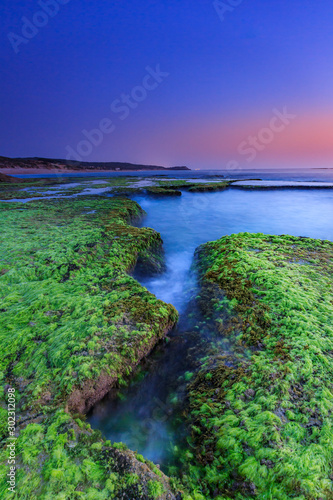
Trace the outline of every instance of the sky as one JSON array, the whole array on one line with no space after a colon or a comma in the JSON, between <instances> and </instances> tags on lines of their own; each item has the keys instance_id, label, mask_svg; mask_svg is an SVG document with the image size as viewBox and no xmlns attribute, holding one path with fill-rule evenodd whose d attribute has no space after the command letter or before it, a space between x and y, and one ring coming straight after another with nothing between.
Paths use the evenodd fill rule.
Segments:
<instances>
[{"instance_id":1,"label":"sky","mask_svg":"<svg viewBox=\"0 0 333 500\"><path fill-rule=\"evenodd\" d=\"M82 161L121 161L169 166L187 165L191 168L223 168L239 164L250 169L255 165L319 167L330 164L333 159L333 69L331 52L333 44L333 2L313 0L269 0L218 0L129 0L124 2L104 0L1 0L1 79L0 156L66 158Z\"/></svg>"}]
</instances>

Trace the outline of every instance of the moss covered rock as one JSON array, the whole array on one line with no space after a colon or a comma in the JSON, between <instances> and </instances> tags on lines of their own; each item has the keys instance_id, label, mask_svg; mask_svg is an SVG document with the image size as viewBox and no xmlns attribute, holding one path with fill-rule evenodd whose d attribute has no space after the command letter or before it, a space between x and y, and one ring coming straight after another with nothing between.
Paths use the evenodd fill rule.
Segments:
<instances>
[{"instance_id":1,"label":"moss covered rock","mask_svg":"<svg viewBox=\"0 0 333 500\"><path fill-rule=\"evenodd\" d=\"M175 308L158 300L129 274L140 260L148 267L150 260L155 273L162 264L161 255L162 239L153 229L132 227L129 223L140 219L144 213L137 203L123 198L81 198L77 199L33 202L26 205L0 203L0 260L0 340L1 344L0 363L2 402L1 414L4 418L7 387L16 388L20 463L17 486L22 498L33 498L31 491L39 491L38 498L98 498L130 498L130 496L113 496L108 474L117 474L111 482L125 485L123 477L117 476L118 461L101 439L80 447L67 446L69 441L80 442L85 439L74 425L73 414L85 413L117 383L122 383L138 364L170 330L179 318ZM157 490L153 483L156 479L155 474L145 482L139 481L142 493L137 498L153 498L148 492ZM3 461L1 487L4 492L7 467ZM5 425L0 427L5 441L7 429ZM91 431L83 424L84 436ZM136 488L133 478L129 477L132 488ZM53 429L53 437L49 439L49 428ZM5 460L7 448L1 456Z\"/></svg>"},{"instance_id":2,"label":"moss covered rock","mask_svg":"<svg viewBox=\"0 0 333 500\"><path fill-rule=\"evenodd\" d=\"M202 183L194 183L190 184L189 191L192 192L209 192L222 191L226 189L230 184L227 180L222 182Z\"/></svg>"},{"instance_id":3,"label":"moss covered rock","mask_svg":"<svg viewBox=\"0 0 333 500\"><path fill-rule=\"evenodd\" d=\"M271 236L245 233L226 237L199 247L196 255L201 283L200 305L205 316L215 322L216 346L215 353L203 359L203 366L190 388L189 420L192 426L192 450L185 453L187 475L184 479L207 498L251 498L287 500L291 498L304 499L332 498L333 428L333 246L332 242L286 236ZM227 339L231 348L228 353L218 348L219 339Z\"/></svg>"},{"instance_id":4,"label":"moss covered rock","mask_svg":"<svg viewBox=\"0 0 333 500\"><path fill-rule=\"evenodd\" d=\"M151 186L153 187L147 187L146 190L148 194L156 196L180 196L183 194L177 189L165 187L157 187Z\"/></svg>"},{"instance_id":5,"label":"moss covered rock","mask_svg":"<svg viewBox=\"0 0 333 500\"><path fill-rule=\"evenodd\" d=\"M75 420L61 409L54 414L40 418L24 427L20 432L16 444L17 461L16 482L16 494L8 492L8 485L2 477L0 485L0 498L45 499L86 499L90 500L127 499L150 500L157 498L165 500L176 500L177 496L171 492L168 478L156 467L121 444L116 445L102 439L99 431L93 431L80 420ZM0 451L0 460L4 463L7 459L6 447ZM156 491L160 492L158 496L153 495Z\"/></svg>"}]
</instances>

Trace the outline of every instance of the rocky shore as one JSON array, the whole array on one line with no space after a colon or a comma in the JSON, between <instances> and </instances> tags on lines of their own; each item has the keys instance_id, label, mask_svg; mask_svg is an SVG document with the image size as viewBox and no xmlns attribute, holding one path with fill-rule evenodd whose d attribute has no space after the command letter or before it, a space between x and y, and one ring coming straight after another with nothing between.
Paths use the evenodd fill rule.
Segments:
<instances>
[{"instance_id":1,"label":"rocky shore","mask_svg":"<svg viewBox=\"0 0 333 500\"><path fill-rule=\"evenodd\" d=\"M0 201L0 277L1 407L0 495L7 495L8 450L7 405L8 389L15 389L17 422L16 432L17 488L22 498L67 498L147 500L216 500L241 499L307 500L332 498L333 482L331 467L333 460L333 359L333 242L308 238L241 233L204 244L197 249L194 263L198 274L199 290L195 300L195 330L206 339L205 349L197 351L194 372L185 374L182 420L187 422L190 438L176 452L181 465L169 479L159 467L122 443L112 444L85 422L86 413L113 388L128 384L138 366L168 334L177 322L178 314L174 307L159 300L132 277L132 270L158 276L165 268L161 235L152 229L135 227L145 214L137 203L120 195L140 192L150 196L180 196L181 192L222 191L229 187L229 182L205 183L174 181L155 181L154 185L133 186L130 181L114 180L101 189L111 190L115 197L85 196L86 185L69 185L69 193L84 193L76 198L37 199L26 204ZM20 186L5 184L2 196L9 201L14 197L27 196ZM39 197L49 189L42 185L28 195Z\"/></svg>"},{"instance_id":2,"label":"rocky shore","mask_svg":"<svg viewBox=\"0 0 333 500\"><path fill-rule=\"evenodd\" d=\"M332 424L333 400L333 307L332 298L333 246L332 242L303 238L244 233L224 237L220 240L202 245L197 252L197 264L201 281L200 306L206 320L214 321L217 338L215 352L203 360L203 367L189 388L189 405L188 416L192 426L192 451L184 453L184 463L188 465L188 480L193 489L201 483L204 498L225 498L296 499L332 498L333 429ZM229 352L218 348L218 338L223 339L230 345Z\"/></svg>"},{"instance_id":3,"label":"rocky shore","mask_svg":"<svg viewBox=\"0 0 333 500\"><path fill-rule=\"evenodd\" d=\"M5 498L7 493L6 399L9 388L15 388L17 401L17 488L22 498L80 498L101 498L176 499L168 480L158 468L122 445L118 448L103 440L99 432L94 432L81 420L83 415L116 384L122 384L140 362L171 329L177 321L177 312L173 307L158 300L128 274L138 264L156 274L164 267L161 253L162 239L153 229L139 229L130 225L145 214L135 202L125 199L98 199L85 197L81 199L32 202L26 205L1 203L1 259L0 278L1 302L0 323L2 396L3 404L0 408L2 444L1 457L1 496Z\"/></svg>"}]
</instances>

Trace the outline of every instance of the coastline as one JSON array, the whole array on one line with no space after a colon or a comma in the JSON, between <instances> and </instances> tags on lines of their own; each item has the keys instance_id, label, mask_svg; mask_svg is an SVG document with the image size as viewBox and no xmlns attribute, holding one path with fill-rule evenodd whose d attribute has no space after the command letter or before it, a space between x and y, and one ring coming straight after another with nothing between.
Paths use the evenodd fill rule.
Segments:
<instances>
[{"instance_id":1,"label":"coastline","mask_svg":"<svg viewBox=\"0 0 333 500\"><path fill-rule=\"evenodd\" d=\"M308 236L274 236L274 232L283 233L274 224L275 212L286 205L284 196L277 205L275 193L252 193L229 188L238 186L225 180L157 179L151 174L152 179L110 179L49 182L59 186L53 189L42 179L36 180L36 187L2 186L10 205L2 204L3 249L7 265L2 269L3 311L1 315L4 352L11 364L5 366L3 383L15 389L19 396L17 430L18 446L43 459L43 470L60 471L64 479L55 486L67 491L78 487L109 495L109 488L129 497L150 500L153 491L160 500L173 499L199 500L214 498L216 489L222 494L232 488L245 497L253 491L261 493L263 481L269 479L276 489L274 474L282 468L288 469L289 461L279 455L279 446L274 442L271 451L264 440L253 442L259 431L271 432L270 421L263 420L269 411L276 415L272 393L268 399L270 407L260 406L258 417L245 416L252 404L261 405L261 392L250 368L264 378L262 366L256 358L258 352L282 373L285 366L284 345L293 347L295 352L289 362L291 373L298 373L298 358L314 351L306 340L311 337L304 326L302 336L288 323L291 330L281 345L280 323L275 333L275 308L283 308L282 314L293 317L302 310L319 339L326 339L311 305L319 296L323 314L331 314L331 303L323 302L324 293L329 287L331 243L322 239L333 236L322 229L312 240L307 230L312 224L283 227L286 233ZM192 233L202 232L207 243L197 248L206 248L198 265L208 274L207 282L200 282L198 309L203 309L205 317L194 325L199 330L211 324L218 340L203 363L192 353L193 362L199 365L185 371L181 384L190 401L184 422L191 427L191 450L182 444L174 455L188 474L179 479L178 474L134 446L106 434L99 425L89 427L83 416L113 389L131 384L137 367L151 356L153 348L166 338L182 313L176 302L177 295L163 297L131 275L138 263L153 280L163 280L164 266L177 267L161 249L162 237L167 251L171 219L174 223L180 218L179 242L172 237L173 249L184 239L188 251ZM319 409L307 415L285 397L283 401L285 412L279 422L280 406L273 422L281 431L278 438L286 449L294 421L308 424L304 433L310 433L312 419L318 420L318 428L324 437L324 413ZM215 440L214 424L220 434L236 431L229 421L230 414L233 419L247 418L251 428L240 426L241 434L234 444L240 447L240 463L228 465L233 453L229 441ZM39 460L32 459L30 463L20 462L20 469L36 483L42 495L54 495L53 485L46 474L39 474ZM241 273L245 265L257 295L249 301L250 310L237 309L235 328L227 319L228 309L242 306L249 283ZM168 220L167 227L155 227L151 220L145 220L145 227L136 227L138 221L156 211L157 203L161 203ZM9 326L27 301L24 315L15 326L15 341L21 345L19 353L10 350L14 340ZM246 468L250 456L241 448L244 441L253 443L254 477ZM264 297L265 289L257 286L256 276L271 285L281 294ZM98 481L91 483L89 474L85 475L87 460L98 472ZM227 473L217 486L213 478L221 463ZM177 408L177 399L171 391L165 401L170 410ZM313 480L327 481L325 469L317 474L307 471ZM251 216L261 211L252 207L266 207L254 228ZM239 213L247 217L246 229L257 233L245 233L239 222ZM19 293L19 300L10 303L9 286ZM285 473L284 487L288 489L295 476ZM307 206L298 196L297 213L302 213ZM290 284L299 301L288 302ZM154 410L155 398L147 391L148 407ZM262 317L266 318L268 307L273 311L269 323L262 325ZM52 458L58 448L64 458L57 464ZM238 211L231 226L229 206ZM303 443L295 442L295 451L301 456ZM113 461L112 480L108 481L110 457ZM310 349L298 349L298 340L308 344ZM213 212L221 195L221 211ZM330 367L319 375L326 381ZM30 492L18 477L18 487ZM318 195L326 197L321 191L312 200L317 207ZM244 184L268 182L248 179ZM202 494L193 496L200 482ZM217 240L224 232L237 233ZM172 288L172 279L169 275L166 287ZM264 218L270 221L269 227L261 225ZM242 344L237 344L239 331L242 336ZM207 223L201 224L206 209ZM18 201L31 201L23 207ZM210 227L216 227L218 232L210 233ZM15 273L19 282L11 282ZM234 481L235 473L243 480ZM253 350L252 338L258 341ZM282 294L284 301L274 300ZM129 425L128 433L136 429Z\"/></svg>"},{"instance_id":2,"label":"coastline","mask_svg":"<svg viewBox=\"0 0 333 500\"><path fill-rule=\"evenodd\" d=\"M65 169L51 169L29 168L23 168L20 167L16 168L0 168L0 173L13 176L18 175L29 175L60 174L58 175L67 174L77 174L86 173L107 174L112 173L119 174L135 172L144 172L148 171L152 172L159 172L190 171L189 169L183 170L180 169L178 170L172 168L168 169L168 168L153 169L145 168L141 169L121 170L117 170L109 169L111 170L99 169L79 169L81 170L74 169L74 170L63 168Z\"/></svg>"},{"instance_id":3,"label":"coastline","mask_svg":"<svg viewBox=\"0 0 333 500\"><path fill-rule=\"evenodd\" d=\"M14 175L19 173L23 175L36 174L48 174L81 173L104 173L115 172L115 173L143 171L189 171L189 167L183 166L166 167L159 165L148 165L136 163L111 161L113 162L86 162L72 161L65 159L43 158L38 157L28 158L11 158L0 156L0 173Z\"/></svg>"}]
</instances>

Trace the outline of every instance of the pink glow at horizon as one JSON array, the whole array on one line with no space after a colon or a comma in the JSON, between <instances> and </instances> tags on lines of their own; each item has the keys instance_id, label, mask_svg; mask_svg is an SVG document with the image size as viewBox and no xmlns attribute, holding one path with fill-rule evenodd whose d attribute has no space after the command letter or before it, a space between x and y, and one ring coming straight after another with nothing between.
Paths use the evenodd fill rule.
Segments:
<instances>
[{"instance_id":1,"label":"pink glow at horizon","mask_svg":"<svg viewBox=\"0 0 333 500\"><path fill-rule=\"evenodd\" d=\"M187 123L170 124L157 134L153 131L149 134L149 149L143 137L138 136L132 138L132 150L137 152L139 158L148 154L150 162L155 164L176 165L185 164L190 167L200 165L215 166L220 163L222 169L230 160L238 161L245 168L250 169L264 163L267 167L282 162L290 162L296 167L307 167L315 161L315 166L319 167L323 164L333 165L333 112L327 112L298 115L279 133L275 133L272 141L266 145L262 151L258 151L254 161L247 161L250 155L240 154L239 145L251 136L257 136L262 129L268 126L273 114L254 119L233 120L227 125L216 122L203 121L196 123L192 121Z\"/></svg>"}]
</instances>

